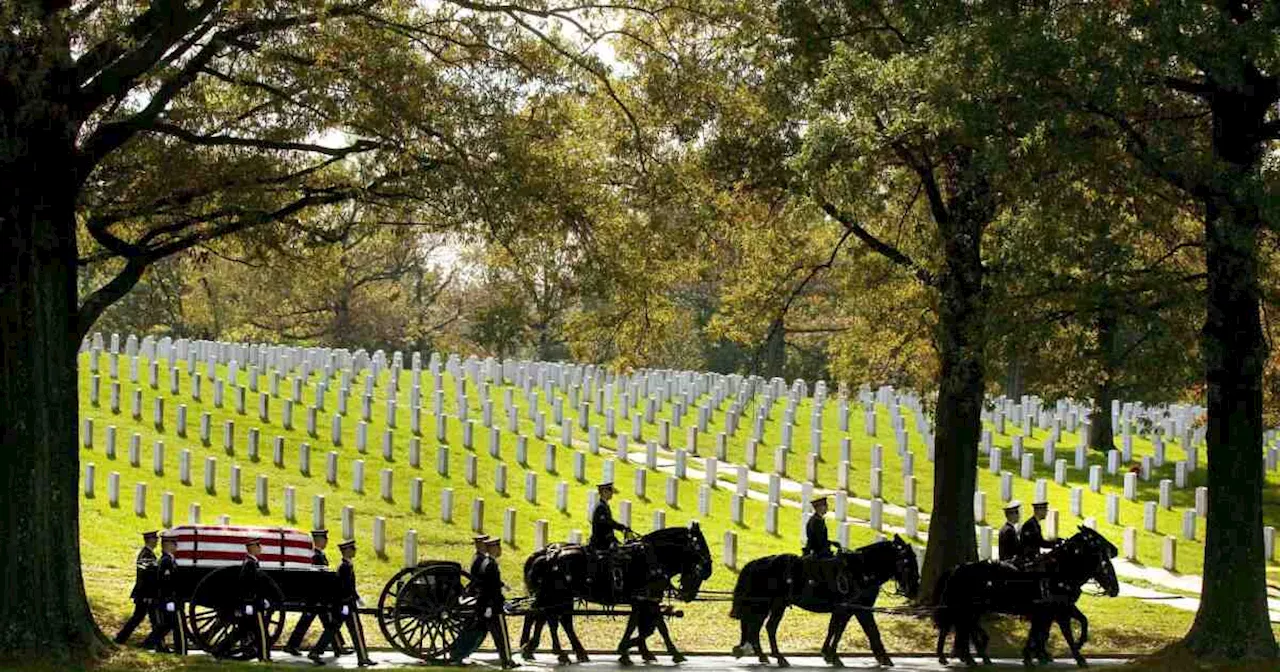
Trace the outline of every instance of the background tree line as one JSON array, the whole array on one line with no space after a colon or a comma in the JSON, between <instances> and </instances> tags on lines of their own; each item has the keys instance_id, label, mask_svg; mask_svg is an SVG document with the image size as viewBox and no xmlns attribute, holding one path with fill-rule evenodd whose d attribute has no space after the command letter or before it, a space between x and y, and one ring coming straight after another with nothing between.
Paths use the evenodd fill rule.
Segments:
<instances>
[{"instance_id":1,"label":"background tree line","mask_svg":"<svg viewBox=\"0 0 1280 672\"><path fill-rule=\"evenodd\" d=\"M938 454L925 580L975 556L971 501L983 396L990 392L1088 398L1104 410L1112 399L1199 401L1208 405L1209 513L1203 605L1185 644L1204 657L1275 657L1277 646L1267 623L1261 554L1260 456L1264 416L1276 403L1276 244L1280 9L1273 3L853 2L818 0L585 3L376 0L108 1L20 0L0 6L0 229L14 259L0 278L0 410L9 492L0 509L0 541L29 549L1 567L11 599L0 605L0 654L93 658L104 644L88 612L78 565L75 348L90 329L583 360L620 367L647 365L903 385L931 393ZM1092 442L1104 450L1113 440L1102 412Z\"/></svg>"}]
</instances>

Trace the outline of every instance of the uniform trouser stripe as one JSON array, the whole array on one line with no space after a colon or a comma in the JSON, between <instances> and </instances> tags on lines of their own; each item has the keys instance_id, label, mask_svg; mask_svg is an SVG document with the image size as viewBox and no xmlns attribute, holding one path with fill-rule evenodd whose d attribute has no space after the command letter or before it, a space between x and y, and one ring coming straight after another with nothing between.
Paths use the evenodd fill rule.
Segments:
<instances>
[{"instance_id":1,"label":"uniform trouser stripe","mask_svg":"<svg viewBox=\"0 0 1280 672\"><path fill-rule=\"evenodd\" d=\"M185 634L186 625L185 620L185 616L180 608L175 608L174 616L176 621L175 626L175 633L174 633L177 651L181 655L187 655L187 646Z\"/></svg>"},{"instance_id":2,"label":"uniform trouser stripe","mask_svg":"<svg viewBox=\"0 0 1280 672\"><path fill-rule=\"evenodd\" d=\"M360 660L367 660L368 656L366 648L366 644L361 622L357 610L352 609L349 617L354 627L354 639L357 640L353 643L357 651Z\"/></svg>"},{"instance_id":3,"label":"uniform trouser stripe","mask_svg":"<svg viewBox=\"0 0 1280 672\"><path fill-rule=\"evenodd\" d=\"M268 660L267 651L269 644L266 637L265 628L263 621L261 611L254 614L257 628L258 648L259 660L264 661Z\"/></svg>"}]
</instances>

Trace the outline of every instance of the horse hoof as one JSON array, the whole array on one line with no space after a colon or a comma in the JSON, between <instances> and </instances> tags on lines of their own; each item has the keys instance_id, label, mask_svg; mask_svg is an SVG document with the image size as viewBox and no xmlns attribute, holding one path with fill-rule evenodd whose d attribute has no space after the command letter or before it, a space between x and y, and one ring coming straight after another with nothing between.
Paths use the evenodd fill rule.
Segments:
<instances>
[{"instance_id":1,"label":"horse hoof","mask_svg":"<svg viewBox=\"0 0 1280 672\"><path fill-rule=\"evenodd\" d=\"M731 655L735 658L741 658L744 652L742 646L734 645L731 650Z\"/></svg>"},{"instance_id":2,"label":"horse hoof","mask_svg":"<svg viewBox=\"0 0 1280 672\"><path fill-rule=\"evenodd\" d=\"M983 661L983 665L988 666L989 666L993 665L992 660L988 657L984 656L982 660Z\"/></svg>"},{"instance_id":3,"label":"horse hoof","mask_svg":"<svg viewBox=\"0 0 1280 672\"><path fill-rule=\"evenodd\" d=\"M585 652L580 652L576 654L577 662L582 663L589 662L590 658Z\"/></svg>"},{"instance_id":4,"label":"horse hoof","mask_svg":"<svg viewBox=\"0 0 1280 672\"><path fill-rule=\"evenodd\" d=\"M837 656L833 655L830 657L829 664L833 667L840 668L844 667L842 660Z\"/></svg>"},{"instance_id":5,"label":"horse hoof","mask_svg":"<svg viewBox=\"0 0 1280 672\"><path fill-rule=\"evenodd\" d=\"M783 668L790 667L790 664L788 660L780 656L777 659L777 667Z\"/></svg>"},{"instance_id":6,"label":"horse hoof","mask_svg":"<svg viewBox=\"0 0 1280 672\"><path fill-rule=\"evenodd\" d=\"M642 654L642 660L646 663L652 663L657 662L658 658L652 654Z\"/></svg>"},{"instance_id":7,"label":"horse hoof","mask_svg":"<svg viewBox=\"0 0 1280 672\"><path fill-rule=\"evenodd\" d=\"M882 667L893 667L894 663L892 661L888 656L885 656L877 659L878 664Z\"/></svg>"},{"instance_id":8,"label":"horse hoof","mask_svg":"<svg viewBox=\"0 0 1280 672\"><path fill-rule=\"evenodd\" d=\"M939 657L938 660L939 664L944 667L948 665L949 663L948 659L944 657Z\"/></svg>"},{"instance_id":9,"label":"horse hoof","mask_svg":"<svg viewBox=\"0 0 1280 672\"><path fill-rule=\"evenodd\" d=\"M521 651L521 658L526 661L535 661L536 659L535 655L529 651Z\"/></svg>"},{"instance_id":10,"label":"horse hoof","mask_svg":"<svg viewBox=\"0 0 1280 672\"><path fill-rule=\"evenodd\" d=\"M561 665L567 665L571 664L571 658L566 654L562 654L558 656L558 663Z\"/></svg>"},{"instance_id":11,"label":"horse hoof","mask_svg":"<svg viewBox=\"0 0 1280 672\"><path fill-rule=\"evenodd\" d=\"M672 660L673 664L678 664L686 662L687 658L683 654L677 653L672 656Z\"/></svg>"},{"instance_id":12,"label":"horse hoof","mask_svg":"<svg viewBox=\"0 0 1280 672\"><path fill-rule=\"evenodd\" d=\"M619 664L625 667L629 667L633 665L633 663L629 656L622 656L619 660Z\"/></svg>"},{"instance_id":13,"label":"horse hoof","mask_svg":"<svg viewBox=\"0 0 1280 672\"><path fill-rule=\"evenodd\" d=\"M1078 666L1079 667L1084 668L1088 667L1087 661L1083 658L1079 658L1075 660Z\"/></svg>"}]
</instances>

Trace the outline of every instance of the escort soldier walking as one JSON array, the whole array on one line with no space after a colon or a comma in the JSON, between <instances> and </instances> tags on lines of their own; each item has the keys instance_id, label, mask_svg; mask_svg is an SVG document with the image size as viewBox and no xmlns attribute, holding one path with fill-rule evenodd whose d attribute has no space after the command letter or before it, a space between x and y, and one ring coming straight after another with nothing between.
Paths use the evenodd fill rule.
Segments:
<instances>
[{"instance_id":1,"label":"escort soldier walking","mask_svg":"<svg viewBox=\"0 0 1280 672\"><path fill-rule=\"evenodd\" d=\"M1022 525L1020 533L1020 540L1021 552L1023 560L1029 562L1038 558L1041 549L1052 549L1057 544L1044 539L1040 522L1047 517L1048 507L1048 502L1044 500L1038 500L1033 503L1033 516Z\"/></svg>"},{"instance_id":2,"label":"escort soldier walking","mask_svg":"<svg viewBox=\"0 0 1280 672\"><path fill-rule=\"evenodd\" d=\"M270 657L270 649L263 618L263 611L270 608L270 602L262 593L261 587L265 581L258 557L261 553L261 539L251 539L246 544L246 555L242 563L238 579L238 588L240 592L240 607L238 622L235 629L225 641L227 647L246 641L250 642L255 657L261 661L268 661Z\"/></svg>"},{"instance_id":3,"label":"escort soldier walking","mask_svg":"<svg viewBox=\"0 0 1280 672\"><path fill-rule=\"evenodd\" d=\"M318 603L310 605L311 609L300 616L283 650L291 655L302 656L300 648L307 632L315 619L319 618L323 629L327 629L330 621L330 612L325 605ZM312 530L312 542L313 546L312 567L318 570L327 570L329 562L324 552L328 542L328 531L323 529ZM340 632L333 640L335 656L344 653L342 640Z\"/></svg>"},{"instance_id":4,"label":"escort soldier walking","mask_svg":"<svg viewBox=\"0 0 1280 672\"><path fill-rule=\"evenodd\" d=\"M487 556L486 551L486 543L489 535L481 534L472 536L475 552L469 570L470 577L478 577L483 568L483 562ZM473 582L472 586L476 586Z\"/></svg>"},{"instance_id":5,"label":"escort soldier walking","mask_svg":"<svg viewBox=\"0 0 1280 672\"><path fill-rule=\"evenodd\" d=\"M131 615L114 639L116 644L124 644L133 632L141 623L144 618L149 618L153 633L157 626L153 607L155 587L154 579L157 560L155 550L158 543L158 531L148 531L143 533L144 544L138 553L135 564L135 582L129 597L134 601L134 609Z\"/></svg>"},{"instance_id":6,"label":"escort soldier walking","mask_svg":"<svg viewBox=\"0 0 1280 672\"><path fill-rule=\"evenodd\" d=\"M155 609L153 618L156 625L144 643L144 647L151 648L162 652L169 651L164 644L166 638L172 631L174 640L173 652L184 655L188 652L185 636L186 628L184 616L178 596L175 578L176 560L174 554L178 543L172 532L166 532L161 543L161 555L157 563L155 579Z\"/></svg>"},{"instance_id":7,"label":"escort soldier walking","mask_svg":"<svg viewBox=\"0 0 1280 672\"><path fill-rule=\"evenodd\" d=\"M492 638L503 669L509 669L517 666L511 655L503 614L504 601L502 591L503 587L498 560L501 556L501 539L487 536L484 541L485 553L480 559L478 571L474 573L472 585L476 594L474 618L469 628L456 641L450 657L452 663L459 664L480 646L487 634Z\"/></svg>"},{"instance_id":8,"label":"escort soldier walking","mask_svg":"<svg viewBox=\"0 0 1280 672\"><path fill-rule=\"evenodd\" d=\"M998 544L999 559L1006 563L1018 563L1021 559L1022 553L1018 525L1020 521L1020 501L1014 500L1004 507L1006 521L999 531Z\"/></svg>"},{"instance_id":9,"label":"escort soldier walking","mask_svg":"<svg viewBox=\"0 0 1280 672\"><path fill-rule=\"evenodd\" d=\"M592 513L591 525L590 548L600 551L606 551L614 548L619 544L614 532L620 532L631 533L630 528L614 520L609 503L614 493L614 488L611 482L598 484L599 499Z\"/></svg>"},{"instance_id":10,"label":"escort soldier walking","mask_svg":"<svg viewBox=\"0 0 1280 672\"><path fill-rule=\"evenodd\" d=\"M813 512L805 525L806 541L802 554L819 558L833 557L832 547L839 549L838 544L830 541L824 517L828 510L828 504L826 496L816 496L811 501Z\"/></svg>"},{"instance_id":11,"label":"escort soldier walking","mask_svg":"<svg viewBox=\"0 0 1280 672\"><path fill-rule=\"evenodd\" d=\"M338 545L342 559L337 570L336 594L332 596L329 605L330 615L323 634L309 652L308 657L317 665L324 665L321 656L326 647L334 646L340 629L345 624L358 658L358 665L363 667L377 664L369 658L358 610L359 595L357 591L353 560L357 548L354 540L346 540Z\"/></svg>"}]
</instances>

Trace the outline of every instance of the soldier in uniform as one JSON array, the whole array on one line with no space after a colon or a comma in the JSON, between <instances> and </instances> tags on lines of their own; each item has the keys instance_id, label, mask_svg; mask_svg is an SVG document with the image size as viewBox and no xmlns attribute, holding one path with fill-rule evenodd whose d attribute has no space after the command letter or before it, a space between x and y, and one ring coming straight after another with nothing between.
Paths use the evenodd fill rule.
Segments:
<instances>
[{"instance_id":1,"label":"soldier in uniform","mask_svg":"<svg viewBox=\"0 0 1280 672\"><path fill-rule=\"evenodd\" d=\"M246 555L241 566L238 581L238 588L240 592L240 609L238 622L235 631L224 641L230 646L242 641L247 637L252 643L257 659L264 662L270 660L270 650L263 617L263 611L270 608L270 601L260 592L264 577L258 557L261 553L261 539L253 539L246 542Z\"/></svg>"},{"instance_id":2,"label":"soldier in uniform","mask_svg":"<svg viewBox=\"0 0 1280 672\"><path fill-rule=\"evenodd\" d=\"M320 605L312 605L314 609L301 615L284 649L288 653L297 656L302 656L300 649L303 640L313 621L318 617L321 622L323 628L327 628L330 618L329 611ZM313 547L312 566L318 570L328 570L329 562L324 552L328 542L328 532L324 529L312 530ZM344 651L340 632L334 640L334 652L337 656L350 651Z\"/></svg>"},{"instance_id":3,"label":"soldier in uniform","mask_svg":"<svg viewBox=\"0 0 1280 672\"><path fill-rule=\"evenodd\" d=\"M1040 522L1047 517L1048 509L1048 502L1044 500L1038 500L1032 503L1034 515L1023 524L1020 531L1020 546L1023 560L1027 562L1034 561L1039 555L1041 549L1052 549L1057 544L1044 539Z\"/></svg>"},{"instance_id":4,"label":"soldier in uniform","mask_svg":"<svg viewBox=\"0 0 1280 672\"><path fill-rule=\"evenodd\" d=\"M479 571L473 575L473 585L476 590L475 617L466 638L459 637L459 643L466 641L465 649L457 645L451 655L451 662L459 663L482 643L486 633L492 638L503 669L510 669L518 666L512 658L503 615L504 604L502 579L498 560L502 555L501 540L495 537L486 537L484 541L485 553L480 560Z\"/></svg>"},{"instance_id":5,"label":"soldier in uniform","mask_svg":"<svg viewBox=\"0 0 1280 672\"><path fill-rule=\"evenodd\" d=\"M326 647L334 646L341 627L345 624L358 658L358 663L361 667L377 665L369 657L359 616L358 605L359 601L354 570L353 559L356 552L355 540L346 540L338 545L342 558L337 571L336 595L332 596L330 617L323 634L307 655L317 666L325 663L319 658Z\"/></svg>"},{"instance_id":6,"label":"soldier in uniform","mask_svg":"<svg viewBox=\"0 0 1280 672\"><path fill-rule=\"evenodd\" d=\"M144 647L151 648L164 652L169 650L163 645L166 638L171 631L175 640L172 651L184 656L187 652L185 636L185 622L175 583L176 560L174 554L178 543L172 532L166 532L161 543L161 555L157 563L155 582L155 610L153 618L157 624L144 643Z\"/></svg>"},{"instance_id":7,"label":"soldier in uniform","mask_svg":"<svg viewBox=\"0 0 1280 672\"><path fill-rule=\"evenodd\" d=\"M830 541L824 517L828 510L828 504L826 496L816 496L811 501L813 512L806 524L806 541L803 551L803 555L818 558L828 558L833 556L833 548L839 549L838 544Z\"/></svg>"},{"instance_id":8,"label":"soldier in uniform","mask_svg":"<svg viewBox=\"0 0 1280 672\"><path fill-rule=\"evenodd\" d=\"M1007 563L1015 563L1021 560L1022 551L1019 536L1020 508L1021 504L1018 500L1014 500L1004 507L1006 522L1001 528L998 535L998 548L1000 561Z\"/></svg>"},{"instance_id":9,"label":"soldier in uniform","mask_svg":"<svg viewBox=\"0 0 1280 672\"><path fill-rule=\"evenodd\" d=\"M148 531L143 533L144 544L137 555L135 570L135 582L130 594L135 606L133 612L114 639L116 644L124 644L143 619L150 617L152 631L156 630L156 621L152 607L155 586L154 578L157 559L154 551L158 543L158 531Z\"/></svg>"},{"instance_id":10,"label":"soldier in uniform","mask_svg":"<svg viewBox=\"0 0 1280 672\"><path fill-rule=\"evenodd\" d=\"M618 531L631 532L630 528L614 520L609 503L614 493L614 488L611 482L598 484L599 499L592 513L591 532L589 543L590 548L599 551L606 551L614 548L619 544L614 533Z\"/></svg>"},{"instance_id":11,"label":"soldier in uniform","mask_svg":"<svg viewBox=\"0 0 1280 672\"><path fill-rule=\"evenodd\" d=\"M481 534L473 535L473 541L475 553L469 568L469 574L472 578L473 582L471 586L476 586L474 582L480 574L483 568L483 562L487 556L486 549L486 543L489 535Z\"/></svg>"}]
</instances>

